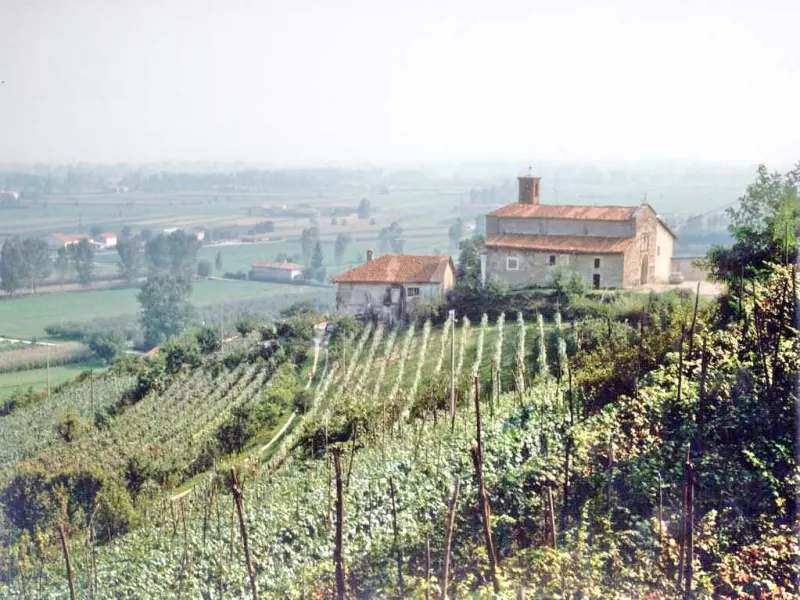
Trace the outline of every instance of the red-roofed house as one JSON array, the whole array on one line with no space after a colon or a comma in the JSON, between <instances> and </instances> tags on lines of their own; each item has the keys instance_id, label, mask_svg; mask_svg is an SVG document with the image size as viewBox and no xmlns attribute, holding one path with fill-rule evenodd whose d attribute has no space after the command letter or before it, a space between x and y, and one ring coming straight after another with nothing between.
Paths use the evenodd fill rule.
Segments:
<instances>
[{"instance_id":1,"label":"red-roofed house","mask_svg":"<svg viewBox=\"0 0 800 600\"><path fill-rule=\"evenodd\" d=\"M443 297L447 291L453 287L455 280L455 268L449 255L423 255L389 254L373 259L372 251L367 251L367 263L334 277L332 281L337 285L336 300L338 313L352 316L372 314L389 321L399 320L412 315L421 301Z\"/></svg>"},{"instance_id":2,"label":"red-roofed house","mask_svg":"<svg viewBox=\"0 0 800 600\"><path fill-rule=\"evenodd\" d=\"M602 206L542 205L539 201L540 177L519 176L519 201L494 211L486 215L486 235L485 252L482 257L482 271L484 276L512 287L545 286L550 284L555 269L561 268L577 272L594 288L628 288L654 282L667 282L670 275L673 246L675 235L658 216L648 203L638 206Z\"/></svg>"},{"instance_id":3,"label":"red-roofed house","mask_svg":"<svg viewBox=\"0 0 800 600\"><path fill-rule=\"evenodd\" d=\"M70 234L52 233L47 238L47 242L50 247L54 249L71 246L71 245L79 243L81 239L86 239L92 241L90 236L85 234Z\"/></svg>"}]
</instances>

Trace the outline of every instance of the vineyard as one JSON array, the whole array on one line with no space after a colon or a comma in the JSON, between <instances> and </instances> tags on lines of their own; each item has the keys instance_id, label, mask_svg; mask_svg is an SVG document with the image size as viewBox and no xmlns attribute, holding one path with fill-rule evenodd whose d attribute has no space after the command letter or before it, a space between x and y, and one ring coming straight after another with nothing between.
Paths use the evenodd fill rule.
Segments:
<instances>
[{"instance_id":1,"label":"vineyard","mask_svg":"<svg viewBox=\"0 0 800 600\"><path fill-rule=\"evenodd\" d=\"M797 341L784 331L791 304L765 301L785 294L794 276L779 269L742 304L739 320L723 325L718 308L691 301L655 302L635 323L593 318L569 321L516 314L390 327L379 322L340 328L326 344L306 391L300 382L309 360L291 334L267 328L240 339L223 354L179 360L142 393L145 377L113 373L60 390L50 405L23 407L2 418L5 499L19 502L43 471L64 473L73 485L93 469L92 459L99 456L110 483L85 506L69 497L51 517L49 531L14 522L23 535L4 553L0 596L69 598L71 585L77 597L109 598L392 597L518 597L760 597L769 588L793 598L797 588L791 560L797 548L790 526L794 503L789 464L766 462L792 446L791 374L797 369ZM295 390L261 429L221 452L211 450L247 426L244 415L263 412L267 401L288 389ZM64 443L57 424L67 408L91 431ZM784 421L767 437L765 413ZM136 516L120 527L119 506ZM741 518L746 512L762 514L760 522ZM25 499L26 510L45 508Z\"/></svg>"}]
</instances>

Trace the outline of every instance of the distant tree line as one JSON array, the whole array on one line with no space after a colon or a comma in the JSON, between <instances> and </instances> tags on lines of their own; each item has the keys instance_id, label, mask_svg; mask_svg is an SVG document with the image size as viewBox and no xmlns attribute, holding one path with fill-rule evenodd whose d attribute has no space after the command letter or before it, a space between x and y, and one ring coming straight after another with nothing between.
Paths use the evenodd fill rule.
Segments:
<instances>
[{"instance_id":1,"label":"distant tree line","mask_svg":"<svg viewBox=\"0 0 800 600\"><path fill-rule=\"evenodd\" d=\"M70 271L76 271L80 284L85 285L91 284L94 267L94 250L88 239L83 239L78 243L60 248L54 261L46 241L39 238L22 238L16 236L5 240L0 251L0 286L7 294L13 294L21 289L28 288L35 293L39 285L55 270L63 278L69 275Z\"/></svg>"}]
</instances>

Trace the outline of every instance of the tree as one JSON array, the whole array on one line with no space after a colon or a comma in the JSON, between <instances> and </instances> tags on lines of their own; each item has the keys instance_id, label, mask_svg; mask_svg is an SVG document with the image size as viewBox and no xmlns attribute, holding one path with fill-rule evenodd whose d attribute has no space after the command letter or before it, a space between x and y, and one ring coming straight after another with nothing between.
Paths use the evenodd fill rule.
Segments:
<instances>
[{"instance_id":1,"label":"tree","mask_svg":"<svg viewBox=\"0 0 800 600\"><path fill-rule=\"evenodd\" d=\"M212 266L210 261L206 260L200 260L197 265L197 275L200 277L210 277L212 273Z\"/></svg>"},{"instance_id":2,"label":"tree","mask_svg":"<svg viewBox=\"0 0 800 600\"><path fill-rule=\"evenodd\" d=\"M169 250L171 271L173 275L182 275L188 278L196 272L197 256L200 246L196 236L192 233L181 230L177 230L169 235Z\"/></svg>"},{"instance_id":3,"label":"tree","mask_svg":"<svg viewBox=\"0 0 800 600\"><path fill-rule=\"evenodd\" d=\"M152 239L153 235L152 230L148 229L142 229L140 232L140 236L143 241L147 242Z\"/></svg>"},{"instance_id":4,"label":"tree","mask_svg":"<svg viewBox=\"0 0 800 600\"><path fill-rule=\"evenodd\" d=\"M309 265L312 259L312 255L319 238L319 229L316 227L311 227L303 230L301 237L301 245L304 265Z\"/></svg>"},{"instance_id":5,"label":"tree","mask_svg":"<svg viewBox=\"0 0 800 600\"><path fill-rule=\"evenodd\" d=\"M148 268L151 273L163 273L167 271L170 265L169 258L170 253L168 235L160 234L154 237L150 237L145 244L145 255Z\"/></svg>"},{"instance_id":6,"label":"tree","mask_svg":"<svg viewBox=\"0 0 800 600\"><path fill-rule=\"evenodd\" d=\"M456 272L456 278L458 282L463 282L464 284L476 286L481 284L481 274L480 255L485 239L481 236L476 235L462 241L459 243L460 250Z\"/></svg>"},{"instance_id":7,"label":"tree","mask_svg":"<svg viewBox=\"0 0 800 600\"><path fill-rule=\"evenodd\" d=\"M402 238L403 230L395 220L388 227L382 228L379 234L378 239L380 251L382 253L394 252L395 253L402 253L406 241Z\"/></svg>"},{"instance_id":8,"label":"tree","mask_svg":"<svg viewBox=\"0 0 800 600\"><path fill-rule=\"evenodd\" d=\"M197 254L200 245L195 235L180 229L170 234L160 234L147 241L145 248L145 253L150 273L160 273L169 272L176 276L180 275L189 278L196 272Z\"/></svg>"},{"instance_id":9,"label":"tree","mask_svg":"<svg viewBox=\"0 0 800 600\"><path fill-rule=\"evenodd\" d=\"M92 238L95 238L102 234L105 228L101 225L94 225L90 227L90 234Z\"/></svg>"},{"instance_id":10,"label":"tree","mask_svg":"<svg viewBox=\"0 0 800 600\"><path fill-rule=\"evenodd\" d=\"M313 255L311 259L311 266L304 271L304 276L307 280L311 280L319 282L324 282L326 275L326 269L323 265L324 259L321 244L318 240L314 247Z\"/></svg>"},{"instance_id":11,"label":"tree","mask_svg":"<svg viewBox=\"0 0 800 600\"><path fill-rule=\"evenodd\" d=\"M352 243L353 239L350 234L343 233L339 233L336 239L334 248L335 260L338 264L342 264L344 255L349 245Z\"/></svg>"},{"instance_id":12,"label":"tree","mask_svg":"<svg viewBox=\"0 0 800 600\"><path fill-rule=\"evenodd\" d=\"M800 181L800 161L785 176L778 173L770 174L764 165L759 165L755 182L748 186L745 193L739 200L738 206L727 209L727 214L730 219L729 230L735 240L731 247L713 246L706 257L713 278L731 284L734 288L741 277L758 277L769 272L768 263L783 263L793 259L797 251L797 238L798 200Z\"/></svg>"},{"instance_id":13,"label":"tree","mask_svg":"<svg viewBox=\"0 0 800 600\"><path fill-rule=\"evenodd\" d=\"M138 245L130 239L122 239L118 241L116 248L119 257L118 268L119 275L129 283L138 275L140 258Z\"/></svg>"},{"instance_id":14,"label":"tree","mask_svg":"<svg viewBox=\"0 0 800 600\"><path fill-rule=\"evenodd\" d=\"M55 264L55 268L58 273L60 278L64 279L67 275L71 267L69 254L66 248L62 246L58 249Z\"/></svg>"},{"instance_id":15,"label":"tree","mask_svg":"<svg viewBox=\"0 0 800 600\"><path fill-rule=\"evenodd\" d=\"M223 265L223 260L222 256L221 251L218 251L216 255L215 262L215 266L217 271L222 271Z\"/></svg>"},{"instance_id":16,"label":"tree","mask_svg":"<svg viewBox=\"0 0 800 600\"><path fill-rule=\"evenodd\" d=\"M132 229L129 225L125 225L121 230L119 238L121 239L119 240L129 240L132 236Z\"/></svg>"},{"instance_id":17,"label":"tree","mask_svg":"<svg viewBox=\"0 0 800 600\"><path fill-rule=\"evenodd\" d=\"M366 198L362 198L358 206L357 212L359 219L366 219L370 218L371 212L371 205L370 201Z\"/></svg>"},{"instance_id":18,"label":"tree","mask_svg":"<svg viewBox=\"0 0 800 600\"><path fill-rule=\"evenodd\" d=\"M97 333L90 335L87 341L90 349L95 355L107 364L111 364L122 352L125 344L125 340L119 332L112 331L104 333Z\"/></svg>"},{"instance_id":19,"label":"tree","mask_svg":"<svg viewBox=\"0 0 800 600\"><path fill-rule=\"evenodd\" d=\"M449 232L450 241L451 245L451 249L455 250L459 248L459 244L463 236L464 232L464 227L462 219L459 217L454 224L450 227Z\"/></svg>"},{"instance_id":20,"label":"tree","mask_svg":"<svg viewBox=\"0 0 800 600\"><path fill-rule=\"evenodd\" d=\"M2 288L7 294L12 294L22 286L22 280L25 274L25 266L19 237L15 237L10 239L6 239L0 252L0 275Z\"/></svg>"},{"instance_id":21,"label":"tree","mask_svg":"<svg viewBox=\"0 0 800 600\"><path fill-rule=\"evenodd\" d=\"M188 324L193 314L194 310L188 299L192 289L188 279L181 276L173 276L169 274L150 275L136 297L141 305L141 315L140 319L143 327L145 344L149 347L157 346L169 337L180 333Z\"/></svg>"},{"instance_id":22,"label":"tree","mask_svg":"<svg viewBox=\"0 0 800 600\"><path fill-rule=\"evenodd\" d=\"M24 265L23 269L23 273L30 281L32 290L35 294L37 288L37 284L48 277L52 271L52 262L50 256L50 252L46 241L35 238L27 238L22 241L20 248Z\"/></svg>"},{"instance_id":23,"label":"tree","mask_svg":"<svg viewBox=\"0 0 800 600\"><path fill-rule=\"evenodd\" d=\"M94 250L91 244L87 239L83 238L76 244L70 245L70 257L73 265L78 274L78 278L81 285L86 286L90 285L94 268Z\"/></svg>"}]
</instances>

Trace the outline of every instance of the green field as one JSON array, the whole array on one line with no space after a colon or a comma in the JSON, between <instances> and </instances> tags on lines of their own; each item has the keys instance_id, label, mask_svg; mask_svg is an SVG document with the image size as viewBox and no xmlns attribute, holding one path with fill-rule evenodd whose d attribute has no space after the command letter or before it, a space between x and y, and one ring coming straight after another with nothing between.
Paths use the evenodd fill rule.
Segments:
<instances>
[{"instance_id":1,"label":"green field","mask_svg":"<svg viewBox=\"0 0 800 600\"><path fill-rule=\"evenodd\" d=\"M46 337L45 325L70 321L88 322L94 319L118 317L128 315L134 319L140 310L136 296L138 288L61 293L50 293L37 296L0 300L0 336L25 339ZM323 293L319 288L234 280L209 280L195 283L190 300L197 308L233 302L266 299L299 300Z\"/></svg>"},{"instance_id":2,"label":"green field","mask_svg":"<svg viewBox=\"0 0 800 600\"><path fill-rule=\"evenodd\" d=\"M41 368L0 374L0 400L9 397L16 391L31 388L35 390L45 390L47 386L47 368ZM105 368L102 362L98 360L83 362L50 368L50 382L51 388L59 384L74 378L82 372L89 369L100 370Z\"/></svg>"}]
</instances>

